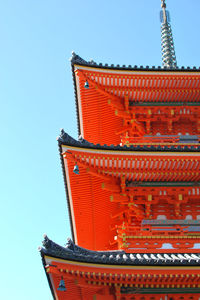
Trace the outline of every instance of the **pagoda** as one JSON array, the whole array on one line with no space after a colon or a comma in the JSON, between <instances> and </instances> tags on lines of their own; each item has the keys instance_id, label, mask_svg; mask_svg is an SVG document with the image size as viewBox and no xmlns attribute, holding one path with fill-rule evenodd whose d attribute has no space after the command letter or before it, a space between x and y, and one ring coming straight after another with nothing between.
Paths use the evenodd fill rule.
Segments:
<instances>
[{"instance_id":1,"label":"pagoda","mask_svg":"<svg viewBox=\"0 0 200 300\"><path fill-rule=\"evenodd\" d=\"M45 271L54 299L59 300L175 300L200 300L200 86L200 69L181 68L177 66L171 27L165 0L161 0L162 67L148 67L104 65L86 61L73 52L71 61L74 84L79 134L78 141L62 130L58 140L67 198L72 234L65 247L60 246L44 235L43 246L40 250Z\"/></svg>"}]
</instances>

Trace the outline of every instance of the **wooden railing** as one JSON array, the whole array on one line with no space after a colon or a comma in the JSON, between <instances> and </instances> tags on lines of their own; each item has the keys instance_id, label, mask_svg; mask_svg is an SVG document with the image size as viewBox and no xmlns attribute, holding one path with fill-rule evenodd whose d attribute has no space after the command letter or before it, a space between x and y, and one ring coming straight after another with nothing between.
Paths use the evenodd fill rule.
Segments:
<instances>
[{"instance_id":1,"label":"wooden railing","mask_svg":"<svg viewBox=\"0 0 200 300\"><path fill-rule=\"evenodd\" d=\"M147 144L158 144L158 145L162 144L166 145L167 144L180 144L187 145L196 144L200 143L200 136L196 136L199 138L198 139L190 140L185 139L185 140L180 138L180 136L176 135L178 136L150 136L136 137L132 137L126 136L128 137L122 137L121 142L124 145L128 145Z\"/></svg>"}]
</instances>

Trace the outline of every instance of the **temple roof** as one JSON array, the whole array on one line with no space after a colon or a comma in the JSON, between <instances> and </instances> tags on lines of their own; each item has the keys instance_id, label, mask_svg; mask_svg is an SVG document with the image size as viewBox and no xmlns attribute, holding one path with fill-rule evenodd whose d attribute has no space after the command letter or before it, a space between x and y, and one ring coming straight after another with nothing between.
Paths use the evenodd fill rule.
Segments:
<instances>
[{"instance_id":1,"label":"temple roof","mask_svg":"<svg viewBox=\"0 0 200 300\"><path fill-rule=\"evenodd\" d=\"M128 151L165 151L169 152L173 151L178 152L199 152L200 150L200 146L196 141L197 136L184 136L180 137L180 141L180 145L139 145L136 146L132 145L128 147L127 145L122 146L118 145L107 145L105 144L103 145L91 143L81 137L80 136L78 140L76 140L68 134L62 129L59 137L57 138L59 145L65 145L91 149L111 150ZM185 140L191 144L192 142L192 145L185 145L181 143L181 141L184 142Z\"/></svg>"},{"instance_id":2,"label":"temple roof","mask_svg":"<svg viewBox=\"0 0 200 300\"><path fill-rule=\"evenodd\" d=\"M125 253L125 251L92 251L75 245L71 239L68 240L66 247L62 247L51 240L45 235L43 243L44 247L40 249L42 255L52 256L58 258L75 261L91 263L99 264L128 265L156 265L167 266L171 265L192 266L200 266L200 254L196 253L146 253L135 254L129 253Z\"/></svg>"},{"instance_id":3,"label":"temple roof","mask_svg":"<svg viewBox=\"0 0 200 300\"><path fill-rule=\"evenodd\" d=\"M181 193L182 185L187 185L187 190L199 185L199 174L198 170L200 157L198 144L192 148L183 145L175 147L163 146L134 146L130 147L122 146L95 145L81 138L77 141L62 130L61 134L58 140L60 151L63 170L64 180L66 188L68 205L72 231L74 241L83 247L95 250L106 250L117 249L107 242L108 240L113 241L113 232L110 231L115 213L118 213L118 203L111 200L114 191L119 189L117 182L124 175L126 185L131 187L132 182L141 185L142 182L147 190L152 183L156 183L160 185L169 186L171 182L176 182L177 194ZM76 163L79 168L79 175L74 174L74 167ZM194 182L191 187L189 187L191 176ZM113 186L110 191L109 182L112 182Z\"/></svg>"},{"instance_id":4,"label":"temple roof","mask_svg":"<svg viewBox=\"0 0 200 300\"><path fill-rule=\"evenodd\" d=\"M88 62L83 59L79 56L73 53L72 58L72 71L74 82L78 125L79 133L86 139L94 143L107 144L120 144L120 133L124 126L124 120L134 119L133 115L137 111L141 118L144 110L148 109L152 110L152 114L156 113L155 106L167 107L169 104L172 109L177 110L177 106L184 106L188 112L190 109L186 106L192 106L192 111L198 112L200 103L200 73L199 69L193 68L180 68L175 69L156 67L120 66L97 64L92 61ZM159 131L160 126L155 122L152 130L153 134ZM192 132L188 125L189 132ZM161 130L166 131L166 129Z\"/></svg>"},{"instance_id":5,"label":"temple roof","mask_svg":"<svg viewBox=\"0 0 200 300\"><path fill-rule=\"evenodd\" d=\"M182 71L193 72L199 72L200 68L200 67L191 67L187 66L187 67L182 66L180 67L177 66L175 70L172 66L172 68L157 66L145 66L139 65L141 66L136 65L132 66L133 65L123 65L115 64L117 65L111 64L104 63L106 64L101 63L97 63L94 61L93 60L87 61L81 57L73 51L72 54L71 61L72 65L78 64L79 65L87 66L92 67L96 67L105 69L122 70L133 70L152 71L156 71L171 72L169 71L178 72Z\"/></svg>"}]
</instances>

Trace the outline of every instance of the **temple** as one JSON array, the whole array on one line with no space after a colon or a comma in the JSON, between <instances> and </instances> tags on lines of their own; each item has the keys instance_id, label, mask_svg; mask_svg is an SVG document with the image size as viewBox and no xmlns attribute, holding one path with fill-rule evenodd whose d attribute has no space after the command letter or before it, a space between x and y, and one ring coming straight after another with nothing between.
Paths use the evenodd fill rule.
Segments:
<instances>
[{"instance_id":1,"label":"temple","mask_svg":"<svg viewBox=\"0 0 200 300\"><path fill-rule=\"evenodd\" d=\"M60 246L45 235L42 248L40 250L44 267L53 297L57 300L173 300L200 300L200 118L200 69L179 67L177 65L170 20L165 1L161 0L161 19L162 67L148 67L104 65L86 61L73 52L71 60L76 102L79 136L77 140L70 136L62 129L58 141L67 198L72 234L65 247Z\"/></svg>"}]
</instances>

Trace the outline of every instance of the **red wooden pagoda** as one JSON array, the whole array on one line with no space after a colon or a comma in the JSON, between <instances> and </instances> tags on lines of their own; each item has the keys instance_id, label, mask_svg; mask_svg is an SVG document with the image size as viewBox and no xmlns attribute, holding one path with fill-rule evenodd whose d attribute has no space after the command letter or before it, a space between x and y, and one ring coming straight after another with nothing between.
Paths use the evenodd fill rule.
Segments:
<instances>
[{"instance_id":1,"label":"red wooden pagoda","mask_svg":"<svg viewBox=\"0 0 200 300\"><path fill-rule=\"evenodd\" d=\"M77 141L62 130L58 140L67 194L68 205L72 231L72 240L68 240L67 247L60 246L45 236L41 253L48 280L54 299L87 300L173 300L200 299L200 118L200 70L177 67L169 17L164 0L161 0L162 11L161 16L163 67L141 67L105 65L85 61L74 53L71 59L75 89L78 123L80 137Z\"/></svg>"}]
</instances>

